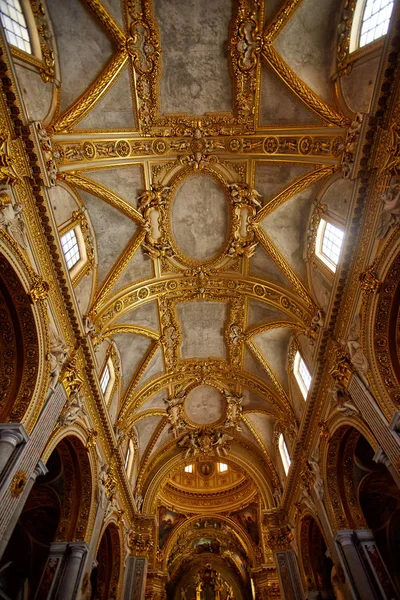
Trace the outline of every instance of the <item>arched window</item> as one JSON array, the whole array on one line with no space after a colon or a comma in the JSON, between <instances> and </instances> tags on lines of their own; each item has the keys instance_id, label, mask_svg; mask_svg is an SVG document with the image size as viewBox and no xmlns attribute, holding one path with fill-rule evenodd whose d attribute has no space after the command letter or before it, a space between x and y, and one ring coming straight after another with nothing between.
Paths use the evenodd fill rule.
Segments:
<instances>
[{"instance_id":1,"label":"arched window","mask_svg":"<svg viewBox=\"0 0 400 600\"><path fill-rule=\"evenodd\" d=\"M350 53L369 44L385 35L388 30L394 3L394 0L359 0L355 10L351 35L350 46Z\"/></svg>"},{"instance_id":2,"label":"arched window","mask_svg":"<svg viewBox=\"0 0 400 600\"><path fill-rule=\"evenodd\" d=\"M297 351L295 356L294 365L294 374L303 396L305 400L311 385L311 375L304 360L303 359L299 351Z\"/></svg>"},{"instance_id":3,"label":"arched window","mask_svg":"<svg viewBox=\"0 0 400 600\"><path fill-rule=\"evenodd\" d=\"M284 439L283 434L280 434L278 444L281 458L285 472L286 476L287 475L290 467L291 461L289 453Z\"/></svg>"},{"instance_id":4,"label":"arched window","mask_svg":"<svg viewBox=\"0 0 400 600\"><path fill-rule=\"evenodd\" d=\"M0 15L2 24L4 28L7 40L9 43L30 54L32 54L32 49L27 25L25 17L19 0L0 0Z\"/></svg>"},{"instance_id":5,"label":"arched window","mask_svg":"<svg viewBox=\"0 0 400 600\"><path fill-rule=\"evenodd\" d=\"M344 237L344 231L332 223L324 219L321 219L318 229L316 241L315 252L318 258L324 262L328 266L331 271L335 272L339 261Z\"/></svg>"}]
</instances>

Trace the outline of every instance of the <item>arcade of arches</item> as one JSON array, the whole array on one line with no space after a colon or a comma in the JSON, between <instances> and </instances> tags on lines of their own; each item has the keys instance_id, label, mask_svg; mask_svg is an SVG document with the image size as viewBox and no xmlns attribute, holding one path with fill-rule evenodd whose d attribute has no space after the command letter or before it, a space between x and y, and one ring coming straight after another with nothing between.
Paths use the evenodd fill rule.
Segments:
<instances>
[{"instance_id":1,"label":"arcade of arches","mask_svg":"<svg viewBox=\"0 0 400 600\"><path fill-rule=\"evenodd\" d=\"M395 600L400 592L400 1L388 0L0 0L0 598L7 600L344 600Z\"/></svg>"}]
</instances>

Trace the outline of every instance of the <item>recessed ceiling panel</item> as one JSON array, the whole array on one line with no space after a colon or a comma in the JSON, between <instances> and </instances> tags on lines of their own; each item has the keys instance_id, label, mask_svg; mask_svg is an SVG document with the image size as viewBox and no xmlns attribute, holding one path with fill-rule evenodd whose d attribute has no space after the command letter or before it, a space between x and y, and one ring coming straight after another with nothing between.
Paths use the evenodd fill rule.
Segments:
<instances>
[{"instance_id":1,"label":"recessed ceiling panel","mask_svg":"<svg viewBox=\"0 0 400 600\"><path fill-rule=\"evenodd\" d=\"M202 115L208 112L232 111L232 88L229 72L227 47L230 23L232 16L232 0L176 0L170 3L163 0L154 0L156 21L160 31L162 53L161 58L160 104L162 113L184 113Z\"/></svg>"},{"instance_id":2,"label":"recessed ceiling panel","mask_svg":"<svg viewBox=\"0 0 400 600\"><path fill-rule=\"evenodd\" d=\"M227 239L229 231L229 218L228 205L223 188L210 177L200 175L191 177L183 182L177 190L173 201L171 215L171 229L178 248L186 257L199 261L211 259L222 251Z\"/></svg>"},{"instance_id":3,"label":"recessed ceiling panel","mask_svg":"<svg viewBox=\"0 0 400 600\"><path fill-rule=\"evenodd\" d=\"M186 414L190 421L197 425L209 425L218 421L224 416L226 403L220 392L214 387L206 385L200 385L189 392L185 402L185 408Z\"/></svg>"},{"instance_id":4,"label":"recessed ceiling panel","mask_svg":"<svg viewBox=\"0 0 400 600\"><path fill-rule=\"evenodd\" d=\"M226 358L226 348L223 336L227 313L227 304L222 302L196 301L177 304L177 312L179 320L181 324L182 336L182 342L181 355L183 359L195 357L203 358L210 357L215 357Z\"/></svg>"}]
</instances>

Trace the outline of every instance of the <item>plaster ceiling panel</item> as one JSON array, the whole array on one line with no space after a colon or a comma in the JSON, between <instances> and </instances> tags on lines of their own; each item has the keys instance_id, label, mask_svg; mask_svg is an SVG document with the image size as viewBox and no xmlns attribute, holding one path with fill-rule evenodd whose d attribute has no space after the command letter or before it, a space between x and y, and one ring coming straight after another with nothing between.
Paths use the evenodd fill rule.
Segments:
<instances>
[{"instance_id":1,"label":"plaster ceiling panel","mask_svg":"<svg viewBox=\"0 0 400 600\"><path fill-rule=\"evenodd\" d=\"M135 121L132 100L132 90L129 69L126 67L112 87L85 118L77 124L76 129L111 130L121 129L126 130L131 130L135 128Z\"/></svg>"},{"instance_id":2,"label":"plaster ceiling panel","mask_svg":"<svg viewBox=\"0 0 400 600\"><path fill-rule=\"evenodd\" d=\"M287 187L292 184L294 180L305 175L311 171L313 167L302 165L292 164L287 162L267 163L256 162L255 179L254 185L256 189L263 197L263 205L266 205Z\"/></svg>"},{"instance_id":3,"label":"plaster ceiling panel","mask_svg":"<svg viewBox=\"0 0 400 600\"><path fill-rule=\"evenodd\" d=\"M269 415L252 413L246 416L252 423L255 427L259 433L264 443L269 449L272 447L273 431L275 420L271 417Z\"/></svg>"},{"instance_id":4,"label":"plaster ceiling panel","mask_svg":"<svg viewBox=\"0 0 400 600\"><path fill-rule=\"evenodd\" d=\"M149 442L155 430L162 421L163 417L151 416L140 421L136 423L136 429L138 434L139 444L139 456L141 460L145 452Z\"/></svg>"},{"instance_id":5,"label":"plaster ceiling panel","mask_svg":"<svg viewBox=\"0 0 400 600\"><path fill-rule=\"evenodd\" d=\"M283 5L285 4L286 0L266 0L265 3L265 18L266 26L272 20Z\"/></svg>"},{"instance_id":6,"label":"plaster ceiling panel","mask_svg":"<svg viewBox=\"0 0 400 600\"><path fill-rule=\"evenodd\" d=\"M94 170L88 170L84 172L85 177L94 180L120 196L125 200L135 207L137 206L137 195L142 192L144 187L143 174L143 167L140 165L121 166L117 168L109 168Z\"/></svg>"},{"instance_id":7,"label":"plaster ceiling panel","mask_svg":"<svg viewBox=\"0 0 400 600\"><path fill-rule=\"evenodd\" d=\"M16 63L14 65L19 85L27 111L29 121L44 121L51 107L52 98L54 89L52 85L45 83L39 73Z\"/></svg>"},{"instance_id":8,"label":"plaster ceiling panel","mask_svg":"<svg viewBox=\"0 0 400 600\"><path fill-rule=\"evenodd\" d=\"M117 334L113 336L120 353L122 365L122 393L125 394L130 381L133 375L139 366L142 359L148 351L153 341L140 335L124 333L122 334Z\"/></svg>"},{"instance_id":9,"label":"plaster ceiling panel","mask_svg":"<svg viewBox=\"0 0 400 600\"><path fill-rule=\"evenodd\" d=\"M324 100L329 103L334 104L334 87L330 77L332 57L336 49L338 19L338 5L337 0L327 0L318 3L318 11L314 0L303 0L287 24L278 36L274 43L275 47L282 57L301 79Z\"/></svg>"},{"instance_id":10,"label":"plaster ceiling panel","mask_svg":"<svg viewBox=\"0 0 400 600\"><path fill-rule=\"evenodd\" d=\"M71 193L62 185L56 185L53 187L48 188L48 192L51 205L53 209L57 225L59 226L72 218L72 212L79 208L77 202Z\"/></svg>"},{"instance_id":11,"label":"plaster ceiling panel","mask_svg":"<svg viewBox=\"0 0 400 600\"><path fill-rule=\"evenodd\" d=\"M127 286L133 282L150 279L154 278L154 271L153 262L146 253L145 254L141 248L139 248L123 272L113 289L113 293Z\"/></svg>"},{"instance_id":12,"label":"plaster ceiling panel","mask_svg":"<svg viewBox=\"0 0 400 600\"><path fill-rule=\"evenodd\" d=\"M239 435L252 444L257 444L256 440L255 439L248 426L243 422L240 423L241 430Z\"/></svg>"},{"instance_id":13,"label":"plaster ceiling panel","mask_svg":"<svg viewBox=\"0 0 400 600\"><path fill-rule=\"evenodd\" d=\"M249 299L248 302L247 320L247 324L246 328L247 330L252 327L257 325L261 325L270 322L280 320L291 320L288 316L277 308L268 305L253 299Z\"/></svg>"},{"instance_id":14,"label":"plaster ceiling panel","mask_svg":"<svg viewBox=\"0 0 400 600\"><path fill-rule=\"evenodd\" d=\"M61 70L61 80L60 111L64 110L75 101L98 76L116 50L116 48L94 16L92 11L79 0L70 0L63 2L56 0L49 0L48 7L56 37Z\"/></svg>"},{"instance_id":15,"label":"plaster ceiling panel","mask_svg":"<svg viewBox=\"0 0 400 600\"><path fill-rule=\"evenodd\" d=\"M283 273L275 263L271 257L259 243L252 258L250 259L249 270L250 275L271 281L290 290L292 286Z\"/></svg>"},{"instance_id":16,"label":"plaster ceiling panel","mask_svg":"<svg viewBox=\"0 0 400 600\"><path fill-rule=\"evenodd\" d=\"M220 391L210 385L200 385L190 391L185 401L184 407L187 416L191 422L197 426L206 425L210 425L220 420L225 414L226 402Z\"/></svg>"},{"instance_id":17,"label":"plaster ceiling panel","mask_svg":"<svg viewBox=\"0 0 400 600\"><path fill-rule=\"evenodd\" d=\"M163 353L161 348L159 348L150 362L150 363L143 374L138 383L138 387L143 385L152 378L161 375L164 371L164 366Z\"/></svg>"},{"instance_id":18,"label":"plaster ceiling panel","mask_svg":"<svg viewBox=\"0 0 400 600\"><path fill-rule=\"evenodd\" d=\"M244 370L256 376L264 383L268 385L273 385L270 379L258 360L254 356L251 351L245 348L244 361Z\"/></svg>"},{"instance_id":19,"label":"plaster ceiling panel","mask_svg":"<svg viewBox=\"0 0 400 600\"><path fill-rule=\"evenodd\" d=\"M101 285L105 278L137 228L135 223L116 209L110 206L98 198L91 195L85 192L81 192L81 196L88 210L95 234L98 257L98 285Z\"/></svg>"},{"instance_id":20,"label":"plaster ceiling panel","mask_svg":"<svg viewBox=\"0 0 400 600\"><path fill-rule=\"evenodd\" d=\"M172 204L171 217L171 222L172 233L179 250L185 255L195 260L205 260L210 259L219 254L224 249L229 232L229 209L224 190L213 178L202 175L197 175L184 180L176 191Z\"/></svg>"},{"instance_id":21,"label":"plaster ceiling panel","mask_svg":"<svg viewBox=\"0 0 400 600\"><path fill-rule=\"evenodd\" d=\"M160 330L158 306L157 301L152 301L142 305L135 309L126 313L118 321L118 323L129 323L143 326L151 329L157 332L161 331Z\"/></svg>"},{"instance_id":22,"label":"plaster ceiling panel","mask_svg":"<svg viewBox=\"0 0 400 600\"><path fill-rule=\"evenodd\" d=\"M154 446L150 455L151 456L157 453L158 450L167 443L174 439L173 433L170 430L168 423L167 423L165 427L163 429L161 433Z\"/></svg>"},{"instance_id":23,"label":"plaster ceiling panel","mask_svg":"<svg viewBox=\"0 0 400 600\"><path fill-rule=\"evenodd\" d=\"M226 358L226 348L223 335L224 333L224 326L227 316L227 303L219 302L199 301L179 303L177 306L177 313L181 326L182 336L181 357L184 359L195 357L203 358L212 357L217 357Z\"/></svg>"},{"instance_id":24,"label":"plaster ceiling panel","mask_svg":"<svg viewBox=\"0 0 400 600\"><path fill-rule=\"evenodd\" d=\"M253 339L258 348L262 351L265 357L285 388L287 389L288 385L286 367L286 361L289 342L293 331L289 328L280 328L267 331L260 334Z\"/></svg>"},{"instance_id":25,"label":"plaster ceiling panel","mask_svg":"<svg viewBox=\"0 0 400 600\"><path fill-rule=\"evenodd\" d=\"M140 414L148 410L155 409L160 409L166 411L166 404L164 400L167 398L168 394L167 390L162 390L154 395L148 400L137 410L136 414Z\"/></svg>"},{"instance_id":26,"label":"plaster ceiling panel","mask_svg":"<svg viewBox=\"0 0 400 600\"><path fill-rule=\"evenodd\" d=\"M92 291L93 279L93 270L90 274L83 277L79 283L75 287L75 293L79 309L82 315L85 315L89 310Z\"/></svg>"},{"instance_id":27,"label":"plaster ceiling panel","mask_svg":"<svg viewBox=\"0 0 400 600\"><path fill-rule=\"evenodd\" d=\"M355 185L354 181L340 177L341 178L334 179L322 196L321 201L323 204L327 204L329 212L334 214L344 219L346 219L348 212L352 195Z\"/></svg>"},{"instance_id":28,"label":"plaster ceiling panel","mask_svg":"<svg viewBox=\"0 0 400 600\"><path fill-rule=\"evenodd\" d=\"M259 119L261 126L280 125L299 125L316 124L320 126L321 122L313 112L306 108L304 104L292 93L286 85L282 83L274 73L264 64L261 70L261 93Z\"/></svg>"},{"instance_id":29,"label":"plaster ceiling panel","mask_svg":"<svg viewBox=\"0 0 400 600\"><path fill-rule=\"evenodd\" d=\"M244 398L242 405L244 410L255 409L263 409L272 408L270 404L262 397L247 388L242 389L242 394Z\"/></svg>"},{"instance_id":30,"label":"plaster ceiling panel","mask_svg":"<svg viewBox=\"0 0 400 600\"><path fill-rule=\"evenodd\" d=\"M202 115L208 112L232 111L232 87L229 73L227 45L230 21L232 17L232 0L201 0L176 0L170 3L163 0L155 0L154 5L157 24L160 30L161 44L161 65L160 98L161 112L165 114L172 113L184 113Z\"/></svg>"},{"instance_id":31,"label":"plaster ceiling panel","mask_svg":"<svg viewBox=\"0 0 400 600\"><path fill-rule=\"evenodd\" d=\"M307 230L311 204L315 198L319 184L315 184L296 195L286 202L265 218L262 223L262 227L269 237L303 281L306 281L306 264L303 257Z\"/></svg>"}]
</instances>

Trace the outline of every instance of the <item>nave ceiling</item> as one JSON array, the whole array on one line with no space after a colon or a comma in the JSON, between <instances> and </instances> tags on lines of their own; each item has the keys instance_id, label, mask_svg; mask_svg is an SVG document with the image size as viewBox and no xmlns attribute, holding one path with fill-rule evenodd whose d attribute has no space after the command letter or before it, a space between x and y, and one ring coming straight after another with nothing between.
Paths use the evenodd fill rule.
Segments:
<instances>
[{"instance_id":1,"label":"nave ceiling","mask_svg":"<svg viewBox=\"0 0 400 600\"><path fill-rule=\"evenodd\" d=\"M331 284L307 261L306 242L309 217L325 192L339 220L344 222L352 187L340 177L340 165L348 119L338 111L330 71L336 39L336 2L326 1L316 18L312 0L288 3L247 1L163 3L77 1L48 3L57 46L60 85L52 102L56 107L47 129L52 135L52 147L59 171L57 185L49 190L56 220L61 229L76 210L84 211L94 243L94 271L76 284L76 296L96 348L99 375L112 344L118 372L118 400L111 403L120 432L137 434L140 457L137 486L143 485L147 466L164 452L172 452L183 433L210 427L214 446L226 431L228 442L251 449L267 467L270 491L279 486L274 441L277 422L293 436L305 406L301 395L288 372L290 349L297 343L311 364L318 334L317 312L328 307ZM229 426L227 410L235 416Z\"/></svg>"},{"instance_id":2,"label":"nave ceiling","mask_svg":"<svg viewBox=\"0 0 400 600\"><path fill-rule=\"evenodd\" d=\"M30 118L39 121L37 141L55 164L57 175L48 191L56 225L61 235L74 223L80 224L87 255L87 269L73 279L76 301L95 352L99 380L107 360L112 359L116 383L107 401L118 440L133 439L137 452L135 496L145 499L143 511L154 511L160 502L166 511L179 507L185 514L211 512L213 501L226 514L255 501L265 508L272 507L282 492L282 469L277 443L280 432L293 444L306 404L293 376L293 356L299 348L311 371L319 345L321 324L330 307L333 276L314 257L316 223L325 211L345 228L354 187L342 165L345 156L351 165L345 138L355 114L343 107L334 78L339 13L335 0L324 0L316 13L314 0L239 0L167 2L160 0L72 0L68 2L48 1L55 42L55 86L32 89L33 77L16 66ZM174 480L185 466L206 458L238 468L239 480L206 492L198 485L178 486Z\"/></svg>"}]
</instances>

